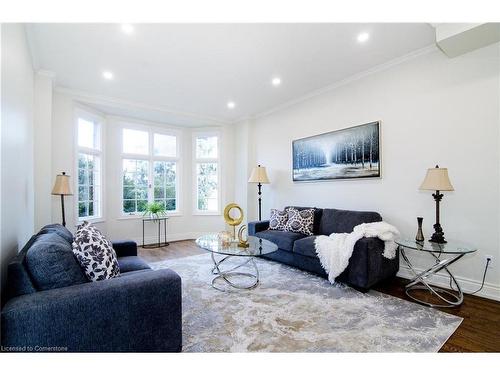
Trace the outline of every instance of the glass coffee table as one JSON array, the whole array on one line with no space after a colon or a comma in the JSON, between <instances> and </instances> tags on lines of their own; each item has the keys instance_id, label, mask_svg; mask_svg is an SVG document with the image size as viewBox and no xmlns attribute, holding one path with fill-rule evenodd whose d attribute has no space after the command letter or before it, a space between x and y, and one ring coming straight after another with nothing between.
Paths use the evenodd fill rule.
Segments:
<instances>
[{"instance_id":1,"label":"glass coffee table","mask_svg":"<svg viewBox=\"0 0 500 375\"><path fill-rule=\"evenodd\" d=\"M402 239L394 241L398 244L401 255L411 271L415 276L405 287L405 293L412 299L422 304L432 307L456 307L461 305L463 301L463 293L458 283L453 275L448 268L452 264L456 262L465 255L477 251L475 247L467 244L455 241L449 241L443 244L440 244L428 241L419 241L407 239ZM410 261L405 251L407 249L432 256L435 262L431 267L424 271L417 271ZM430 285L426 280L442 270L446 271L450 279L450 286L451 290L447 290ZM443 303L434 304L419 298L410 293L415 290L426 290L439 299Z\"/></svg>"},{"instance_id":2,"label":"glass coffee table","mask_svg":"<svg viewBox=\"0 0 500 375\"><path fill-rule=\"evenodd\" d=\"M238 246L238 243L226 242L221 239L218 234L209 234L198 238L195 243L201 248L210 252L213 263L212 274L216 275L213 279L211 283L214 288L220 291L227 291L227 288L222 287L218 284L224 283L231 288L242 289L251 289L256 287L259 283L259 271L254 258L274 252L278 249L277 245L267 240L252 236L248 236L248 241L249 247L244 248ZM241 270L242 266L250 265L245 270ZM222 258L216 259L216 255L220 255ZM227 264L228 268L224 268Z\"/></svg>"}]
</instances>

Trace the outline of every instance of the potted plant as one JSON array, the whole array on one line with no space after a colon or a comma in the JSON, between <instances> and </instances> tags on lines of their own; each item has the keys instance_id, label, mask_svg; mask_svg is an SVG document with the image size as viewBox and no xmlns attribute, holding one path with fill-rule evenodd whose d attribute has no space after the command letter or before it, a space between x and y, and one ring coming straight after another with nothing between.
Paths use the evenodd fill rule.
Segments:
<instances>
[{"instance_id":1,"label":"potted plant","mask_svg":"<svg viewBox=\"0 0 500 375\"><path fill-rule=\"evenodd\" d=\"M143 211L143 216L149 215L152 219L157 219L161 216L166 216L167 213L162 204L158 202L151 202L153 203L148 203L144 212Z\"/></svg>"}]
</instances>

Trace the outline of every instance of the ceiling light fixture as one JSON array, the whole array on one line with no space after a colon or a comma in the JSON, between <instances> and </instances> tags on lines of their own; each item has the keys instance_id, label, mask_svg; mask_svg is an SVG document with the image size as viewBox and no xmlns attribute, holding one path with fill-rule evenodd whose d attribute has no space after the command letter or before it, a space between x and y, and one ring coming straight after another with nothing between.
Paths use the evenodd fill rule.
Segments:
<instances>
[{"instance_id":1,"label":"ceiling light fixture","mask_svg":"<svg viewBox=\"0 0 500 375\"><path fill-rule=\"evenodd\" d=\"M367 41L370 37L369 33L366 32L362 32L364 33L360 33L357 37L357 41L360 43L363 43Z\"/></svg>"},{"instance_id":2,"label":"ceiling light fixture","mask_svg":"<svg viewBox=\"0 0 500 375\"><path fill-rule=\"evenodd\" d=\"M227 104L227 108L232 109L234 109L236 105L235 102L231 101L230 100Z\"/></svg>"},{"instance_id":3,"label":"ceiling light fixture","mask_svg":"<svg viewBox=\"0 0 500 375\"><path fill-rule=\"evenodd\" d=\"M130 24L122 24L121 27L121 29L124 33L129 35L133 33L134 31L134 26Z\"/></svg>"},{"instance_id":4,"label":"ceiling light fixture","mask_svg":"<svg viewBox=\"0 0 500 375\"><path fill-rule=\"evenodd\" d=\"M275 85L275 87L280 85L281 83L281 78L277 77L274 77L271 82L274 87Z\"/></svg>"},{"instance_id":5,"label":"ceiling light fixture","mask_svg":"<svg viewBox=\"0 0 500 375\"><path fill-rule=\"evenodd\" d=\"M103 78L107 80L112 80L114 77L113 73L109 71L104 71L102 74Z\"/></svg>"}]
</instances>

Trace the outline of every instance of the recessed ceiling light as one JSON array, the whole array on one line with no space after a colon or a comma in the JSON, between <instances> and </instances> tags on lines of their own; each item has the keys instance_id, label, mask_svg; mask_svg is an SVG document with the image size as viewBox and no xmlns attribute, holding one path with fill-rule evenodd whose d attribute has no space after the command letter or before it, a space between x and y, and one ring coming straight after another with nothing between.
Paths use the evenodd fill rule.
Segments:
<instances>
[{"instance_id":1,"label":"recessed ceiling light","mask_svg":"<svg viewBox=\"0 0 500 375\"><path fill-rule=\"evenodd\" d=\"M121 30L126 34L132 34L134 31L134 26L130 24L122 24L121 26Z\"/></svg>"},{"instance_id":2,"label":"recessed ceiling light","mask_svg":"<svg viewBox=\"0 0 500 375\"><path fill-rule=\"evenodd\" d=\"M232 109L234 109L236 105L235 102L231 101L230 100L227 104L227 108Z\"/></svg>"},{"instance_id":3,"label":"recessed ceiling light","mask_svg":"<svg viewBox=\"0 0 500 375\"><path fill-rule=\"evenodd\" d=\"M277 77L274 77L271 82L272 82L272 85L275 86L279 86L281 83L281 78Z\"/></svg>"},{"instance_id":4,"label":"recessed ceiling light","mask_svg":"<svg viewBox=\"0 0 500 375\"><path fill-rule=\"evenodd\" d=\"M365 32L361 33L357 36L357 41L361 43L363 43L367 41L370 37L369 33Z\"/></svg>"},{"instance_id":5,"label":"recessed ceiling light","mask_svg":"<svg viewBox=\"0 0 500 375\"><path fill-rule=\"evenodd\" d=\"M104 71L102 74L103 78L107 80L112 80L114 77L113 73L109 71Z\"/></svg>"}]
</instances>

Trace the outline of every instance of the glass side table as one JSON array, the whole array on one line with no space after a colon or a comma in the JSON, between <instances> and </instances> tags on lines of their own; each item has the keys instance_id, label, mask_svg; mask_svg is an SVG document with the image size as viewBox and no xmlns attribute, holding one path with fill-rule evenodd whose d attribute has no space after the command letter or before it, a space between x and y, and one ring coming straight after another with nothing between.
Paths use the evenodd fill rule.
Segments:
<instances>
[{"instance_id":1,"label":"glass side table","mask_svg":"<svg viewBox=\"0 0 500 375\"><path fill-rule=\"evenodd\" d=\"M168 217L150 218L152 217L142 217L142 247L146 249L157 248L164 246L169 246L169 243L167 241L167 223ZM158 243L145 244L145 222L157 222L158 225L157 230ZM164 231L164 242L161 242L161 223L163 223Z\"/></svg>"},{"instance_id":2,"label":"glass side table","mask_svg":"<svg viewBox=\"0 0 500 375\"><path fill-rule=\"evenodd\" d=\"M458 283L453 275L447 267L456 262L464 256L477 250L474 246L455 241L448 241L447 243L441 244L425 241L419 241L407 239L400 239L395 241L398 245L402 257L415 277L405 286L405 292L407 296L419 303L432 307L456 307L461 305L463 301L463 293ZM424 253L432 256L436 263L426 270L419 272L414 268L406 253L407 249L413 251ZM427 280L441 270L445 270L450 278L450 285L454 285L451 291L429 285ZM415 290L426 290L443 302L439 304L434 304L419 298L410 293Z\"/></svg>"}]
</instances>

